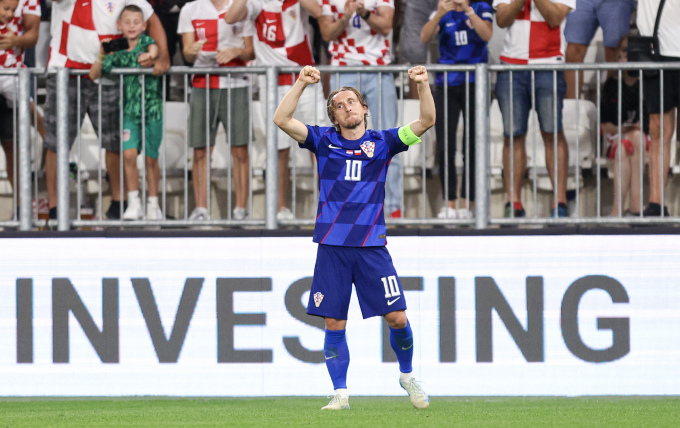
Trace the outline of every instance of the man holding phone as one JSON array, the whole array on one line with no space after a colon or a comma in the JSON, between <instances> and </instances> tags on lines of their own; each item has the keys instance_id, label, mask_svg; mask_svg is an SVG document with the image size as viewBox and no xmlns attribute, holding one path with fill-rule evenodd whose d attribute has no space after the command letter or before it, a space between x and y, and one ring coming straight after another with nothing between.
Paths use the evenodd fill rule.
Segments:
<instances>
[{"instance_id":1,"label":"man holding phone","mask_svg":"<svg viewBox=\"0 0 680 428\"><path fill-rule=\"evenodd\" d=\"M150 35L159 47L160 52L157 58L147 58L139 64L144 67L154 67L154 75L162 75L170 66L165 33L150 4L144 0L110 0L105 3L86 0L53 0L50 51L48 63L49 70L64 67L77 70L89 70L97 58L101 40L119 38L121 34L117 27L118 17L125 6L133 4L141 8ZM117 83L102 77L102 93L100 101L98 83L85 78L69 80L68 94L70 106L68 114L69 126L68 145L72 145L78 132L76 128L78 121L76 104L80 102L81 119L87 113L106 150L106 166L110 181L112 203L105 215L110 219L119 219L123 210L121 199L119 109L119 89ZM47 92L44 121L46 132L44 144L46 148L46 176L51 220L57 218L56 95L56 78L52 75L47 80L46 88ZM80 99L78 102L78 81L80 81ZM98 119L101 113L101 124Z\"/></svg>"}]
</instances>

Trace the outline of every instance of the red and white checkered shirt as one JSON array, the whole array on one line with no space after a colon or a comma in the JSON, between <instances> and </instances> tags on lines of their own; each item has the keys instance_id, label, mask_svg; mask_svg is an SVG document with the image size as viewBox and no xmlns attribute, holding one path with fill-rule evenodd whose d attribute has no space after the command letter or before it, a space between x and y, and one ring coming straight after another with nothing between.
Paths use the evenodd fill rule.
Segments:
<instances>
[{"instance_id":1,"label":"red and white checkered shirt","mask_svg":"<svg viewBox=\"0 0 680 428\"><path fill-rule=\"evenodd\" d=\"M0 27L0 34L5 34L10 31L17 35L24 34L24 15L34 15L40 18L41 12L39 0L20 0L14 16L8 23ZM24 50L18 47L8 50L0 50L0 66L6 68L18 68L23 67L24 57Z\"/></svg>"},{"instance_id":2,"label":"red and white checkered shirt","mask_svg":"<svg viewBox=\"0 0 680 428\"><path fill-rule=\"evenodd\" d=\"M254 41L254 46L257 65L296 66L314 65L309 38L306 31L305 23L308 18L308 14L301 6L298 0L250 0L247 4L248 14L246 19L253 20L257 34ZM281 74L279 78L279 85L288 85L293 84L291 74Z\"/></svg>"},{"instance_id":3,"label":"red and white checkered shirt","mask_svg":"<svg viewBox=\"0 0 680 428\"><path fill-rule=\"evenodd\" d=\"M219 50L230 47L245 48L244 37L251 37L255 35L254 27L251 21L245 20L232 25L227 23L224 19L226 12L233 2L229 2L222 11L217 10L211 0L195 0L182 7L180 14L177 32L181 34L186 33L194 33L196 41L207 40L194 61L194 67L223 67L246 66L245 62L237 57L226 64L218 64L216 57ZM226 76L210 75L210 88L244 87L249 84L242 76ZM206 88L206 75L194 75L192 79L193 87Z\"/></svg>"},{"instance_id":4,"label":"red and white checkered shirt","mask_svg":"<svg viewBox=\"0 0 680 428\"><path fill-rule=\"evenodd\" d=\"M550 28L536 6L533 0L527 0L523 8L519 13L512 25L508 29L504 41L504 46L500 58L504 62L515 64L551 64L564 62L564 54L566 43L564 36L564 20L559 27ZM576 5L576 0L549 0L553 3L560 3L574 9ZM495 9L501 4L510 4L512 0L494 0L493 5Z\"/></svg>"},{"instance_id":5,"label":"red and white checkered shirt","mask_svg":"<svg viewBox=\"0 0 680 428\"><path fill-rule=\"evenodd\" d=\"M359 16L355 12L346 29L333 41L329 45L329 52L331 56L331 65L351 66L362 65L386 65L391 63L390 50L390 38L379 34L372 30L368 24ZM322 16L333 16L335 20L341 19L344 15L346 0L322 0ZM364 0L364 8L373 13L380 7L389 7L394 9L394 0Z\"/></svg>"},{"instance_id":6,"label":"red and white checkered shirt","mask_svg":"<svg viewBox=\"0 0 680 428\"><path fill-rule=\"evenodd\" d=\"M136 5L142 9L145 21L154 13L150 4L144 0L61 0L52 4L51 38L48 68L64 67L78 69L89 69L100 51L100 41L107 38L115 39L120 37L120 33L117 27L117 20L123 8L130 4Z\"/></svg>"}]
</instances>

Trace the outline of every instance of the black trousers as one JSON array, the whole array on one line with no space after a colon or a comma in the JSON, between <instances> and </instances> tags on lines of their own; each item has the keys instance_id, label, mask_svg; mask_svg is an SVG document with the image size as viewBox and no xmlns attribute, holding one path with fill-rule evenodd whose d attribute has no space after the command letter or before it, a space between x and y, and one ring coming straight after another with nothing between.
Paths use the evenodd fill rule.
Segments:
<instances>
[{"instance_id":1,"label":"black trousers","mask_svg":"<svg viewBox=\"0 0 680 428\"><path fill-rule=\"evenodd\" d=\"M457 178L455 156L457 144L456 137L460 113L463 112L464 124L464 140L460 142L466 167L463 171L462 180L461 197L474 201L475 195L475 86L473 81L469 86L469 97L466 101L466 85L448 86L445 91L444 86L437 86L435 91L436 117L435 129L436 133L441 185L444 199L453 200L457 199ZM465 134L469 134L469 145L466 146ZM467 115L466 106L469 102L469 121ZM446 187L448 183L448 197Z\"/></svg>"}]
</instances>

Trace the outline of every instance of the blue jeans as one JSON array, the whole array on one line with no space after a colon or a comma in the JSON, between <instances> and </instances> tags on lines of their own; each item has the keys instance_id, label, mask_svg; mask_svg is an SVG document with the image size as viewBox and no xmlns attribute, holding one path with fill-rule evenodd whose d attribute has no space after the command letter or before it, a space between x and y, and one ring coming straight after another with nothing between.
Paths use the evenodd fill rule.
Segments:
<instances>
[{"instance_id":1,"label":"blue jeans","mask_svg":"<svg viewBox=\"0 0 680 428\"><path fill-rule=\"evenodd\" d=\"M332 90L345 86L355 87L363 94L370 110L370 115L375 129L383 130L396 127L398 109L397 96L392 73L384 73L380 75L372 73L342 73L338 74L332 74L331 83ZM401 153L392 158L386 179L384 210L386 216L403 207L403 180L401 162ZM377 116L372 113L377 111L381 113Z\"/></svg>"},{"instance_id":2,"label":"blue jeans","mask_svg":"<svg viewBox=\"0 0 680 428\"><path fill-rule=\"evenodd\" d=\"M496 95L503 118L504 136L509 137L512 129L513 137L527 134L529 112L532 108L532 100L531 71L516 71L512 73L513 78L512 87L512 105L510 94L510 72L498 72L496 87ZM562 131L562 117L563 101L566 90L566 84L563 72L556 72L557 86L557 120L555 124L554 111L553 84L554 80L552 70L543 72L535 72L535 92L536 110L541 131L547 133L553 133ZM510 118L512 111L512 125Z\"/></svg>"}]
</instances>

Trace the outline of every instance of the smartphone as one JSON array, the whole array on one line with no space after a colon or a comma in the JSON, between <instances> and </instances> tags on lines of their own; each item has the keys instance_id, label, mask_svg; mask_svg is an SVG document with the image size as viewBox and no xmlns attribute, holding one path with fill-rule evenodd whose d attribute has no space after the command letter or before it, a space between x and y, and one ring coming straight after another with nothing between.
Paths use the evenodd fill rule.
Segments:
<instances>
[{"instance_id":1,"label":"smartphone","mask_svg":"<svg viewBox=\"0 0 680 428\"><path fill-rule=\"evenodd\" d=\"M102 44L105 53L110 53L126 49L129 49L129 41L125 38L118 38Z\"/></svg>"}]
</instances>

